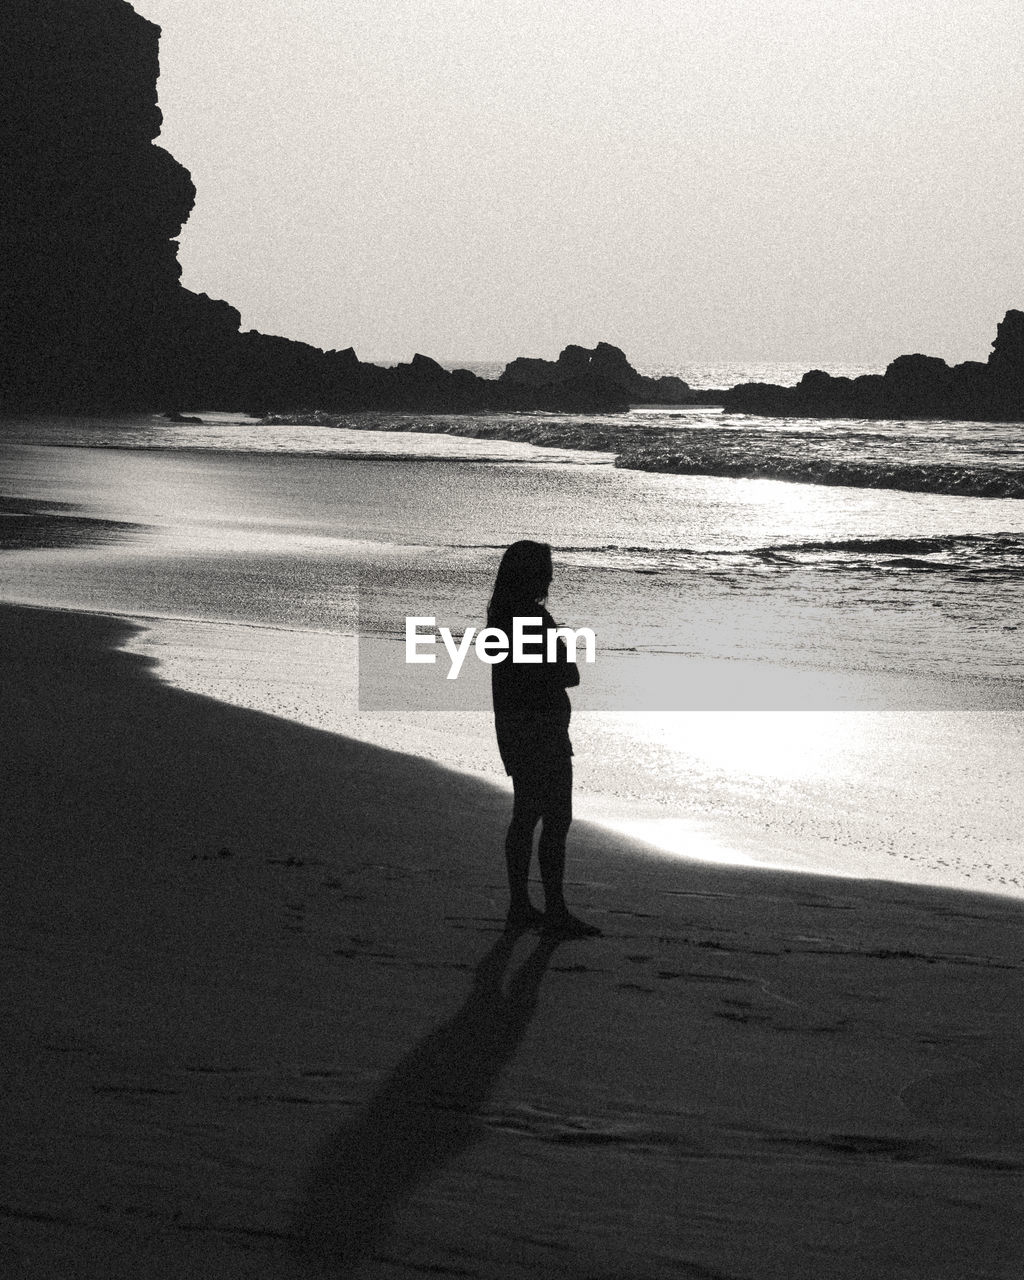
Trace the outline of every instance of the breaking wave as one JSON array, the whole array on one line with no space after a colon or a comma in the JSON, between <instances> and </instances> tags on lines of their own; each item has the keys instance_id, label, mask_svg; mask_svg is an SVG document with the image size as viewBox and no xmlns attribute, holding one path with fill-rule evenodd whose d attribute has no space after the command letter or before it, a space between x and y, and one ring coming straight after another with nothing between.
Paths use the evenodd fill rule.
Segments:
<instances>
[{"instance_id":1,"label":"breaking wave","mask_svg":"<svg viewBox=\"0 0 1024 1280\"><path fill-rule=\"evenodd\" d=\"M588 417L552 414L488 415L329 414L297 415L276 421L359 430L456 435L480 440L501 439L543 447L604 454L617 467L630 470L749 480L772 480L814 485L880 489L980 498L1024 499L1024 438L1019 424L830 420L816 422L764 420L701 410Z\"/></svg>"},{"instance_id":2,"label":"breaking wave","mask_svg":"<svg viewBox=\"0 0 1024 1280\"><path fill-rule=\"evenodd\" d=\"M598 566L643 573L675 571L714 572L752 571L761 573L806 569L836 572L893 571L909 573L942 573L962 579L1024 579L1024 535L1010 533L905 538L851 539L831 541L788 542L750 548L720 549L613 544L598 546L559 545L552 548L564 563Z\"/></svg>"},{"instance_id":3,"label":"breaking wave","mask_svg":"<svg viewBox=\"0 0 1024 1280\"><path fill-rule=\"evenodd\" d=\"M983 466L963 466L952 463L919 463L875 460L855 461L846 458L798 457L778 455L738 456L731 452L719 452L713 447L702 449L689 449L685 452L656 448L627 449L617 455L614 465L625 469L742 479L764 479L816 485L887 489L947 495L1012 499L1024 499L1024 469L1017 467Z\"/></svg>"}]
</instances>

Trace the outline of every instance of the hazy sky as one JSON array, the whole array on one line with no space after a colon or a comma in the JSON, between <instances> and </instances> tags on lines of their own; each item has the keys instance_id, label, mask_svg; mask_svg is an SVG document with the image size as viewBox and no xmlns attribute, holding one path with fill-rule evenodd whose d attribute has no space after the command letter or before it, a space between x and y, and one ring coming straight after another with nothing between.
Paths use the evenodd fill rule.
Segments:
<instances>
[{"instance_id":1,"label":"hazy sky","mask_svg":"<svg viewBox=\"0 0 1024 1280\"><path fill-rule=\"evenodd\" d=\"M1024 7L1018 0L204 0L132 0L137 10L161 25L163 143L193 172L198 204L181 238L185 284L238 305L244 325L333 347L353 345L362 358L554 356L564 343L612 341L638 363L765 359L885 361L906 350L984 360L1002 312L1024 302Z\"/></svg>"}]
</instances>

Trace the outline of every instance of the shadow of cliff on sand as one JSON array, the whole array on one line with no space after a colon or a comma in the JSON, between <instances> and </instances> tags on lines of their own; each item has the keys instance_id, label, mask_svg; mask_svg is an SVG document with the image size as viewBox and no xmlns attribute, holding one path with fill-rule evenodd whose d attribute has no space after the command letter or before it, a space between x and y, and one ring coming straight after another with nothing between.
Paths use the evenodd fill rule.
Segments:
<instances>
[{"instance_id":1,"label":"shadow of cliff on sand","mask_svg":"<svg viewBox=\"0 0 1024 1280\"><path fill-rule=\"evenodd\" d=\"M416 1045L401 1061L358 1116L331 1139L307 1183L305 1197L296 1214L295 1233L301 1252L333 1276L348 1276L385 1235L398 1210L421 1184L485 1135L481 1113L501 1073L518 1049L536 1008L540 984L560 940L543 938L503 988L503 980L519 935L504 933L477 964L472 991L457 1013Z\"/></svg>"}]
</instances>

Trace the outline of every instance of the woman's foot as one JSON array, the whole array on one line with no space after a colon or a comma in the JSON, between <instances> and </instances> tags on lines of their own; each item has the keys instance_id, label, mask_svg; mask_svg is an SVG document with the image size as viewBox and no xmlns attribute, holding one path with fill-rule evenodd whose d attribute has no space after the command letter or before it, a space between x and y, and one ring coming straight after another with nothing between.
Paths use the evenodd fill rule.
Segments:
<instances>
[{"instance_id":1,"label":"woman's foot","mask_svg":"<svg viewBox=\"0 0 1024 1280\"><path fill-rule=\"evenodd\" d=\"M542 927L546 918L543 912L528 904L511 906L506 916L505 931L522 930Z\"/></svg>"},{"instance_id":2,"label":"woman's foot","mask_svg":"<svg viewBox=\"0 0 1024 1280\"><path fill-rule=\"evenodd\" d=\"M601 936L602 931L598 927L575 916L566 909L563 909L544 915L543 920L542 931L545 935L566 938L580 938Z\"/></svg>"}]
</instances>

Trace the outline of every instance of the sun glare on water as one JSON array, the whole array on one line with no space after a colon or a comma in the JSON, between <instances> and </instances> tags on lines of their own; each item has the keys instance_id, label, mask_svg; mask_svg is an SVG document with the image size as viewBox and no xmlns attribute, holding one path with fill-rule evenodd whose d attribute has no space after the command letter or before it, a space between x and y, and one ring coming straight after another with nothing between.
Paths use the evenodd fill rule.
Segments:
<instances>
[{"instance_id":1,"label":"sun glare on water","mask_svg":"<svg viewBox=\"0 0 1024 1280\"><path fill-rule=\"evenodd\" d=\"M855 763L878 729L875 714L843 711L696 711L692 712L618 714L607 717L606 729L642 743L652 743L678 760L679 768L696 766L703 771L723 771L782 781L832 777L854 771Z\"/></svg>"}]
</instances>

